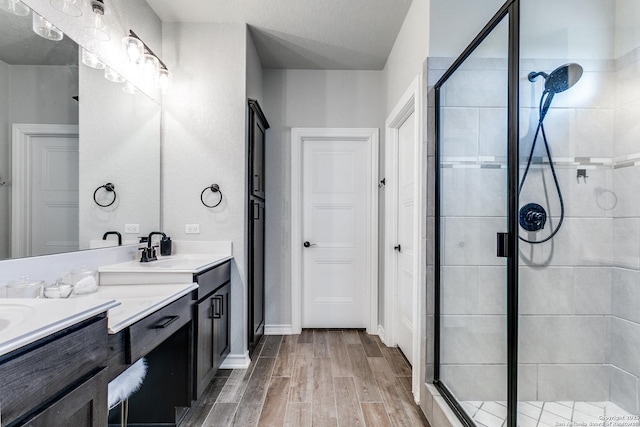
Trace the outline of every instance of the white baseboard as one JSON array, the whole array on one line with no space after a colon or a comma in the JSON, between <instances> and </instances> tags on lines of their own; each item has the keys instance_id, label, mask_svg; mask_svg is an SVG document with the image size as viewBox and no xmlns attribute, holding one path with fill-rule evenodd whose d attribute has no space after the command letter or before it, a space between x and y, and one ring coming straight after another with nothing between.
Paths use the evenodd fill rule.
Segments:
<instances>
[{"instance_id":1,"label":"white baseboard","mask_svg":"<svg viewBox=\"0 0 640 427\"><path fill-rule=\"evenodd\" d=\"M221 364L220 369L247 369L251 361L249 357L248 350L243 354L229 354Z\"/></svg>"},{"instance_id":2,"label":"white baseboard","mask_svg":"<svg viewBox=\"0 0 640 427\"><path fill-rule=\"evenodd\" d=\"M382 342L386 345L387 345L385 338L385 331L383 326L382 325L378 325L378 335Z\"/></svg>"},{"instance_id":3,"label":"white baseboard","mask_svg":"<svg viewBox=\"0 0 640 427\"><path fill-rule=\"evenodd\" d=\"M275 324L273 325L265 325L265 335L293 335L292 328L292 324Z\"/></svg>"}]
</instances>

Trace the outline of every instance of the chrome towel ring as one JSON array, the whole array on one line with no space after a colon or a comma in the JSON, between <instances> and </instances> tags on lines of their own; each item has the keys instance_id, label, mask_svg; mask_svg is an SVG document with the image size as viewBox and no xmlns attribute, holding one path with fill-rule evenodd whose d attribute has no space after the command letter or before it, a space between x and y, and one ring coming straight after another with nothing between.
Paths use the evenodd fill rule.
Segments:
<instances>
[{"instance_id":1,"label":"chrome towel ring","mask_svg":"<svg viewBox=\"0 0 640 427\"><path fill-rule=\"evenodd\" d=\"M93 197L94 201L98 206L103 207L107 207L111 206L115 202L117 197L114 184L110 183L106 183L106 184L99 187L94 191ZM113 193L113 199L110 203L106 204L102 204L97 200L96 196L98 192L98 191L103 188L108 193Z\"/></svg>"},{"instance_id":2,"label":"chrome towel ring","mask_svg":"<svg viewBox=\"0 0 640 427\"><path fill-rule=\"evenodd\" d=\"M219 186L218 184L212 184L212 185L204 188L201 193L201 201L203 205L209 208L214 208L218 206L222 201L223 196ZM212 205L208 205L204 200L204 195L207 190L211 190L212 193L219 193L219 200L216 204Z\"/></svg>"}]
</instances>

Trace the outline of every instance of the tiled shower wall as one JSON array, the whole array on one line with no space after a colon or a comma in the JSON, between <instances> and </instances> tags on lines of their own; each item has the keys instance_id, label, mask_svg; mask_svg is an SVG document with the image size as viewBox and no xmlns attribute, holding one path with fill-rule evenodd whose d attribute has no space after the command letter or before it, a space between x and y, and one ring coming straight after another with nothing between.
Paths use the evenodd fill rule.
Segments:
<instances>
[{"instance_id":1,"label":"tiled shower wall","mask_svg":"<svg viewBox=\"0 0 640 427\"><path fill-rule=\"evenodd\" d=\"M609 400L611 300L612 256L633 256L612 241L616 228L613 216L615 198L612 189L612 171L614 111L614 65L612 61L578 61L586 69L582 79L572 90L557 95L545 125L565 202L566 214L560 233L550 242L540 245L520 244L520 357L519 398L523 400ZM506 400L506 273L503 260L495 256L495 234L506 229L506 60L475 59L468 61L445 86L443 93L443 120L442 218L443 247L442 296L441 377L460 400ZM550 71L563 63L558 61L525 61L521 62L521 154L527 156L538 119L537 106L543 83L531 84L526 77L529 71ZM545 234L558 223L560 207L548 164L540 164L543 145L540 138L534 156L539 158L529 174L521 199L542 204L552 217L546 226ZM451 60L429 59L431 85ZM579 167L587 170L587 181L575 178Z\"/></svg>"},{"instance_id":2,"label":"tiled shower wall","mask_svg":"<svg viewBox=\"0 0 640 427\"><path fill-rule=\"evenodd\" d=\"M615 86L615 114L613 187L617 202L613 211L613 236L615 247L612 271L612 308L610 328L611 343L610 372L610 388L612 401L633 414L640 414L640 221L640 199L638 195L640 188L640 47L616 59Z\"/></svg>"}]
</instances>

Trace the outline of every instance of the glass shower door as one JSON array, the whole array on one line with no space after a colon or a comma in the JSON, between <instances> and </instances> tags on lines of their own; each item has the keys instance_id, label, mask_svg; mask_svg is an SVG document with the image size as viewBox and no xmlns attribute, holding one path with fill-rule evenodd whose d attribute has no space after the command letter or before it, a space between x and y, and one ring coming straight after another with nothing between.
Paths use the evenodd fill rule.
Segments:
<instances>
[{"instance_id":1,"label":"glass shower door","mask_svg":"<svg viewBox=\"0 0 640 427\"><path fill-rule=\"evenodd\" d=\"M437 89L439 122L438 165L439 201L439 338L437 382L451 403L471 423L487 426L502 426L507 416L507 281L506 258L497 257L496 234L508 231L507 178L507 104L509 19L506 15L482 42Z\"/></svg>"}]
</instances>

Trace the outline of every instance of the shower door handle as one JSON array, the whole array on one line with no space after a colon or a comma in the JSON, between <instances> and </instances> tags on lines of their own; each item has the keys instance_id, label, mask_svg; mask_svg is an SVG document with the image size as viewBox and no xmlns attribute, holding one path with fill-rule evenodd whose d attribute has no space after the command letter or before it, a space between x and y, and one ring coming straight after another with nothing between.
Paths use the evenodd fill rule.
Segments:
<instances>
[{"instance_id":1,"label":"shower door handle","mask_svg":"<svg viewBox=\"0 0 640 427\"><path fill-rule=\"evenodd\" d=\"M499 232L497 235L497 257L505 257L505 258L509 256L509 243L508 245L509 237L509 233Z\"/></svg>"}]
</instances>

